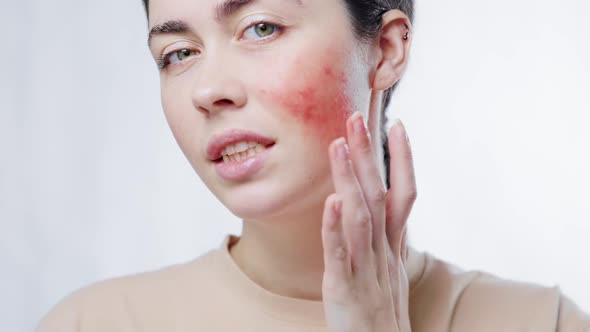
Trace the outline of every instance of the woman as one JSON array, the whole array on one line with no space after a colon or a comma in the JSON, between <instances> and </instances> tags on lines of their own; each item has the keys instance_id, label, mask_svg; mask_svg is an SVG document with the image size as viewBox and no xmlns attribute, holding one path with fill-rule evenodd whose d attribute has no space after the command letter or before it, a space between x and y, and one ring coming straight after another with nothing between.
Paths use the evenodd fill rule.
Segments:
<instances>
[{"instance_id":1,"label":"woman","mask_svg":"<svg viewBox=\"0 0 590 332\"><path fill-rule=\"evenodd\" d=\"M446 331L512 331L531 330L590 331L590 319L557 289L503 280L482 272L466 272L406 245L405 223L417 194L410 149L403 125L398 121L385 136L385 110L392 87L399 81L407 63L412 37L412 0L145 0L150 30L149 46L161 73L162 102L166 117L179 146L203 182L230 211L244 220L242 237L228 235L220 247L192 261L152 272L105 281L72 294L48 314L39 325L39 331Z\"/></svg>"}]
</instances>

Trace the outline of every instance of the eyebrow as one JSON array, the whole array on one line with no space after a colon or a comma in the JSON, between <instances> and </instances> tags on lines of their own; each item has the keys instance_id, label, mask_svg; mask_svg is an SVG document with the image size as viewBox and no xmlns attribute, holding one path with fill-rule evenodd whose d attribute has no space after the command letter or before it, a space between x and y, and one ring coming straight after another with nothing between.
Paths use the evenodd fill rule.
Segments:
<instances>
[{"instance_id":1,"label":"eyebrow","mask_svg":"<svg viewBox=\"0 0 590 332\"><path fill-rule=\"evenodd\" d=\"M158 35L164 34L183 33L190 32L192 31L188 24L181 20L171 20L155 26L150 30L148 38L148 45L150 47L152 38Z\"/></svg>"},{"instance_id":2,"label":"eyebrow","mask_svg":"<svg viewBox=\"0 0 590 332\"><path fill-rule=\"evenodd\" d=\"M217 21L221 21L228 17L232 16L235 13L244 7L254 2L256 0L227 0L222 3L217 5L215 9L215 18Z\"/></svg>"},{"instance_id":3,"label":"eyebrow","mask_svg":"<svg viewBox=\"0 0 590 332\"><path fill-rule=\"evenodd\" d=\"M148 38L148 46L150 46L153 37L164 34L177 34L191 32L193 31L188 24L181 20L171 20L155 26L150 30ZM226 0L215 6L215 21L221 21L233 15L246 6L253 3L258 0ZM302 0L288 0L293 1L298 5L303 6Z\"/></svg>"}]
</instances>

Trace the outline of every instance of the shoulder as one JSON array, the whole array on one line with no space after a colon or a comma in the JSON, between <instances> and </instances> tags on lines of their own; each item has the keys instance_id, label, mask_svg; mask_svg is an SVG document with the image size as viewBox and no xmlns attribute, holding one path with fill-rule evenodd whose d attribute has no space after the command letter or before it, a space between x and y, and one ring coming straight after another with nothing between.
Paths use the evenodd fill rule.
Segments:
<instances>
[{"instance_id":1,"label":"shoulder","mask_svg":"<svg viewBox=\"0 0 590 332\"><path fill-rule=\"evenodd\" d=\"M582 311L582 309L578 306L568 297L562 294L560 298L559 312L557 321L558 331L571 331L590 332L590 313Z\"/></svg>"},{"instance_id":2,"label":"shoulder","mask_svg":"<svg viewBox=\"0 0 590 332\"><path fill-rule=\"evenodd\" d=\"M437 323L447 325L449 330L458 331L516 331L529 330L540 331L549 330L590 332L590 318L577 307L570 299L565 296L557 286L550 287L502 278L484 271L467 271L430 255L426 254L426 264L423 277L412 292L415 310L426 307L431 316L438 316Z\"/></svg>"},{"instance_id":3,"label":"shoulder","mask_svg":"<svg viewBox=\"0 0 590 332\"><path fill-rule=\"evenodd\" d=\"M62 332L85 331L125 330L134 330L138 316L148 316L155 313L162 314L164 308L177 306L181 302L190 294L213 291L215 284L215 274L214 269L219 252L216 248L191 261L166 267L156 270L100 281L77 290L65 297L44 316L37 326L37 332L49 332L58 331Z\"/></svg>"}]
</instances>

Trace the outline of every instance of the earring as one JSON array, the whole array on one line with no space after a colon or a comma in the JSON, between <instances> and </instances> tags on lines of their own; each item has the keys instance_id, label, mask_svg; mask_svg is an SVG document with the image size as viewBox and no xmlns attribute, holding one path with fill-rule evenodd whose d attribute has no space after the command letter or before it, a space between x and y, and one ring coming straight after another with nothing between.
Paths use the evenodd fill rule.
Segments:
<instances>
[{"instance_id":1,"label":"earring","mask_svg":"<svg viewBox=\"0 0 590 332\"><path fill-rule=\"evenodd\" d=\"M409 31L406 31L405 35L403 36L403 40L408 40L409 36L408 38Z\"/></svg>"}]
</instances>

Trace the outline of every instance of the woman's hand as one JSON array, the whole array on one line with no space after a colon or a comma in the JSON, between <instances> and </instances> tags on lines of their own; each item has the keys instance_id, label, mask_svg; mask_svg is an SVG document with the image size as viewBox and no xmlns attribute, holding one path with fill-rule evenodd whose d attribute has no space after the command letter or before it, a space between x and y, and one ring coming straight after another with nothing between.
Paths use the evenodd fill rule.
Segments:
<instances>
[{"instance_id":1,"label":"woman's hand","mask_svg":"<svg viewBox=\"0 0 590 332\"><path fill-rule=\"evenodd\" d=\"M370 139L361 114L355 113L347 121L347 140L341 138L330 144L330 155L333 179L336 192L328 197L325 203L322 231L325 267L322 290L327 325L331 332L411 332L408 305L409 285L405 267L407 255L405 224L416 197L416 187L411 152L403 125L399 121L391 128L388 142L391 155L390 171L391 189L386 193Z\"/></svg>"}]
</instances>

